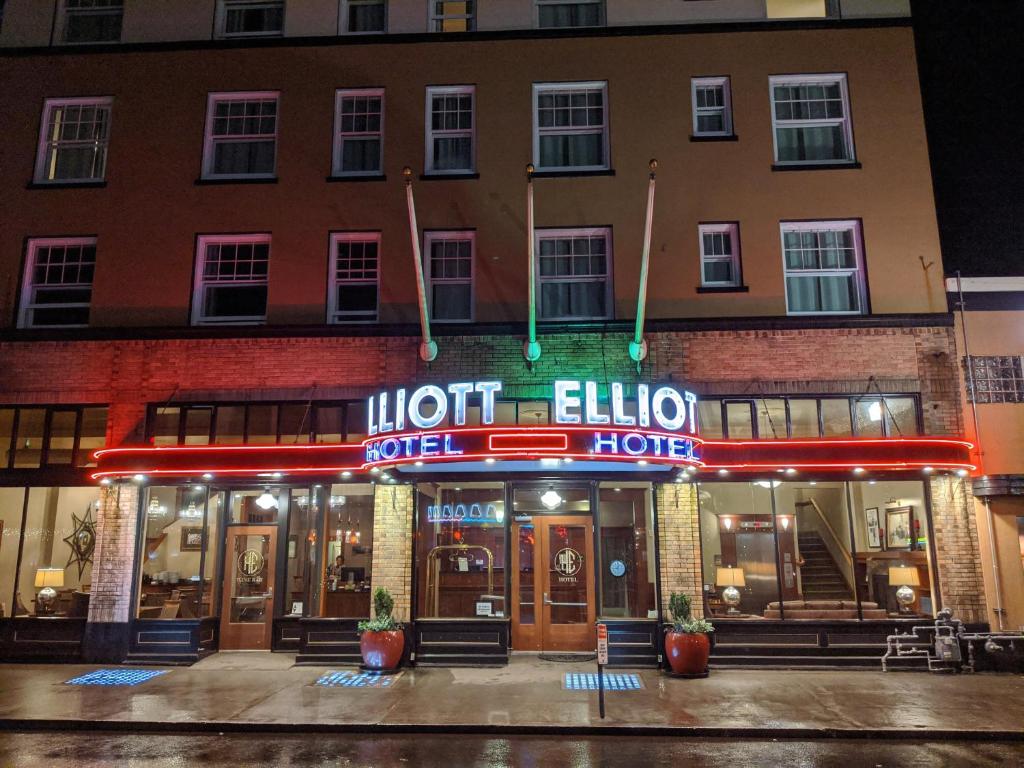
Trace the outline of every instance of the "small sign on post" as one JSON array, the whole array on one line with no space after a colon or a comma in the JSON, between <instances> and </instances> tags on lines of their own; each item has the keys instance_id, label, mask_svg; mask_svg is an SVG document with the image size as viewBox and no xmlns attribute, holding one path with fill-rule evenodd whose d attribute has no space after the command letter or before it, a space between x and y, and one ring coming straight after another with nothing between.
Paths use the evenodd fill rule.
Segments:
<instances>
[{"instance_id":1,"label":"small sign on post","mask_svg":"<svg viewBox=\"0 0 1024 768\"><path fill-rule=\"evenodd\" d=\"M608 644L607 625L599 623L597 626L597 654L598 676L599 700L599 712L601 720L605 718L604 686L603 683L603 668L608 662Z\"/></svg>"}]
</instances>

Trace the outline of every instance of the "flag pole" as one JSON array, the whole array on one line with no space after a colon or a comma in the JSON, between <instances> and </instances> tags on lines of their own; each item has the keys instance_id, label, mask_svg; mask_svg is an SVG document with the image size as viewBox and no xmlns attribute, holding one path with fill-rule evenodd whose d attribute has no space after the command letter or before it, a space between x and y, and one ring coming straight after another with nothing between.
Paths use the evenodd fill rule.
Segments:
<instances>
[{"instance_id":1,"label":"flag pole","mask_svg":"<svg viewBox=\"0 0 1024 768\"><path fill-rule=\"evenodd\" d=\"M438 350L436 342L432 340L430 329L423 270L412 185L412 170L407 165L403 170L403 175L405 179L409 226L416 278L421 329L421 342L419 348L419 356L425 362L432 362L437 356Z\"/></svg>"},{"instance_id":2,"label":"flag pole","mask_svg":"<svg viewBox=\"0 0 1024 768\"><path fill-rule=\"evenodd\" d=\"M643 335L649 269L650 253L656 180L657 159L652 159L649 163L650 171L644 236L641 263L640 278L634 339L629 343L629 354L631 359L637 362L639 370L639 363L646 358L648 351L647 343Z\"/></svg>"},{"instance_id":3,"label":"flag pole","mask_svg":"<svg viewBox=\"0 0 1024 768\"><path fill-rule=\"evenodd\" d=\"M534 165L529 163L526 167L527 181L527 212L528 260L528 339L524 346L524 358L531 363L537 361L541 356L541 346L537 340L536 321L536 271L535 254L533 181Z\"/></svg>"}]
</instances>

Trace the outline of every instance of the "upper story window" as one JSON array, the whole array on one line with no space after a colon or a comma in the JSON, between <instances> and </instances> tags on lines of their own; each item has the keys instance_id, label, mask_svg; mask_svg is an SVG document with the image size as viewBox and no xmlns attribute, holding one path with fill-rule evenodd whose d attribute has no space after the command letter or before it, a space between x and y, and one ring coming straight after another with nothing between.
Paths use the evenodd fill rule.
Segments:
<instances>
[{"instance_id":1,"label":"upper story window","mask_svg":"<svg viewBox=\"0 0 1024 768\"><path fill-rule=\"evenodd\" d=\"M65 183L102 181L105 175L111 116L111 98L80 98L76 99L49 99L45 102L34 179L36 183Z\"/></svg>"},{"instance_id":2,"label":"upper story window","mask_svg":"<svg viewBox=\"0 0 1024 768\"><path fill-rule=\"evenodd\" d=\"M435 32L460 32L473 31L475 27L475 0L429 0L431 12L430 29Z\"/></svg>"},{"instance_id":3,"label":"upper story window","mask_svg":"<svg viewBox=\"0 0 1024 768\"><path fill-rule=\"evenodd\" d=\"M218 0L216 24L217 36L223 38L281 36L284 32L285 0Z\"/></svg>"},{"instance_id":4,"label":"upper story window","mask_svg":"<svg viewBox=\"0 0 1024 768\"><path fill-rule=\"evenodd\" d=\"M693 113L693 136L729 136L733 135L730 80L728 77L702 77L691 79L691 93Z\"/></svg>"},{"instance_id":5,"label":"upper story window","mask_svg":"<svg viewBox=\"0 0 1024 768\"><path fill-rule=\"evenodd\" d=\"M84 406L78 405L34 406L0 406L0 469L31 469L49 466L95 466L92 453L105 446L108 409L103 405Z\"/></svg>"},{"instance_id":6,"label":"upper story window","mask_svg":"<svg viewBox=\"0 0 1024 768\"><path fill-rule=\"evenodd\" d=\"M738 225L734 222L699 225L701 265L701 285L709 287L724 287L740 285L741 279Z\"/></svg>"},{"instance_id":7,"label":"upper story window","mask_svg":"<svg viewBox=\"0 0 1024 768\"><path fill-rule=\"evenodd\" d=\"M61 42L66 44L108 42L117 42L121 39L124 5L123 0L63 0L63 13L60 37Z\"/></svg>"},{"instance_id":8,"label":"upper story window","mask_svg":"<svg viewBox=\"0 0 1024 768\"><path fill-rule=\"evenodd\" d=\"M864 283L862 249L859 224L855 221L829 221L825 222L783 222L781 226L786 290L787 308L788 314L861 314L866 312L866 289Z\"/></svg>"},{"instance_id":9,"label":"upper story window","mask_svg":"<svg viewBox=\"0 0 1024 768\"><path fill-rule=\"evenodd\" d=\"M775 159L778 164L810 164L855 162L855 157L852 136L846 78L843 74L826 75L800 75L771 77L770 82L775 152Z\"/></svg>"},{"instance_id":10,"label":"upper story window","mask_svg":"<svg viewBox=\"0 0 1024 768\"><path fill-rule=\"evenodd\" d=\"M542 28L562 28L603 26L605 22L604 0L577 0L573 2L565 0L536 0L537 8L537 27Z\"/></svg>"},{"instance_id":11,"label":"upper story window","mask_svg":"<svg viewBox=\"0 0 1024 768\"><path fill-rule=\"evenodd\" d=\"M428 87L427 92L426 172L434 174L471 173L475 168L475 86L451 86L447 87Z\"/></svg>"},{"instance_id":12,"label":"upper story window","mask_svg":"<svg viewBox=\"0 0 1024 768\"><path fill-rule=\"evenodd\" d=\"M609 153L607 107L607 82L602 82L537 84L533 85L534 103L534 124L533 147L534 165L538 171L607 170L610 164Z\"/></svg>"},{"instance_id":13,"label":"upper story window","mask_svg":"<svg viewBox=\"0 0 1024 768\"><path fill-rule=\"evenodd\" d=\"M336 233L331 235L332 261L332 283L328 300L328 317L330 323L361 322L374 322L378 320L379 300L379 265L380 233Z\"/></svg>"},{"instance_id":14,"label":"upper story window","mask_svg":"<svg viewBox=\"0 0 1024 768\"><path fill-rule=\"evenodd\" d=\"M968 401L978 403L1024 403L1024 367L1021 356L972 356L963 360L967 371L966 380Z\"/></svg>"},{"instance_id":15,"label":"upper story window","mask_svg":"<svg viewBox=\"0 0 1024 768\"><path fill-rule=\"evenodd\" d=\"M342 0L341 7L342 18L340 26L342 33L357 34L385 33L387 29L387 5L386 0Z\"/></svg>"},{"instance_id":16,"label":"upper story window","mask_svg":"<svg viewBox=\"0 0 1024 768\"><path fill-rule=\"evenodd\" d=\"M223 93L209 95L203 168L203 179L270 178L275 176L276 162L277 121L279 93L275 92Z\"/></svg>"},{"instance_id":17,"label":"upper story window","mask_svg":"<svg viewBox=\"0 0 1024 768\"><path fill-rule=\"evenodd\" d=\"M31 239L28 243L28 250L22 288L18 324L19 328L64 328L88 326L96 255L96 238Z\"/></svg>"},{"instance_id":18,"label":"upper story window","mask_svg":"<svg viewBox=\"0 0 1024 768\"><path fill-rule=\"evenodd\" d=\"M192 325L229 324L260 324L266 321L270 235L233 236L204 236L199 238L192 308Z\"/></svg>"},{"instance_id":19,"label":"upper story window","mask_svg":"<svg viewBox=\"0 0 1024 768\"><path fill-rule=\"evenodd\" d=\"M469 322L473 320L473 266L475 254L475 231L429 231L424 234L426 266L426 278L428 285L428 300L431 320L444 322Z\"/></svg>"},{"instance_id":20,"label":"upper story window","mask_svg":"<svg viewBox=\"0 0 1024 768\"><path fill-rule=\"evenodd\" d=\"M539 318L546 320L610 319L611 293L611 231L606 228L590 229L544 230L537 232Z\"/></svg>"},{"instance_id":21,"label":"upper story window","mask_svg":"<svg viewBox=\"0 0 1024 768\"><path fill-rule=\"evenodd\" d=\"M333 174L337 176L352 175L380 175L383 171L382 161L384 105L384 89L365 89L361 90L338 90L336 98L336 125Z\"/></svg>"}]
</instances>

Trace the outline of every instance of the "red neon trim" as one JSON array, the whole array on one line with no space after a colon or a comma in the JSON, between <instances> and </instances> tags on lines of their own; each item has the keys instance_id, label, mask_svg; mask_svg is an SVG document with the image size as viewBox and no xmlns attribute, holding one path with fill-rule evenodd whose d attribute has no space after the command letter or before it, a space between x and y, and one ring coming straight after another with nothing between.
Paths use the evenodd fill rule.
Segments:
<instances>
[{"instance_id":1,"label":"red neon trim","mask_svg":"<svg viewBox=\"0 0 1024 768\"><path fill-rule=\"evenodd\" d=\"M902 443L933 445L955 445L974 449L974 444L964 440L946 438L915 437L911 438L834 438L802 439L756 440L701 440L705 446L773 446L806 445L817 446L840 445L858 445L862 446L874 444L889 445Z\"/></svg>"},{"instance_id":2,"label":"red neon trim","mask_svg":"<svg viewBox=\"0 0 1024 768\"><path fill-rule=\"evenodd\" d=\"M554 433L536 434L506 433L488 435L488 449L495 452L508 451L563 451L568 450L568 435L564 433L558 434Z\"/></svg>"}]
</instances>

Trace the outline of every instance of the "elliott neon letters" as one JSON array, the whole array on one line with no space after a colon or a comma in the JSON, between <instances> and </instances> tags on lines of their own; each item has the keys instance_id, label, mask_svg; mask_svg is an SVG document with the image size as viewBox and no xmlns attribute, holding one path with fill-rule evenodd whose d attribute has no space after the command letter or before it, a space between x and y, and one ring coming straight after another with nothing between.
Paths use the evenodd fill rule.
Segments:
<instances>
[{"instance_id":1,"label":"elliott neon letters","mask_svg":"<svg viewBox=\"0 0 1024 768\"><path fill-rule=\"evenodd\" d=\"M598 381L560 380L554 382L554 423L570 425L610 425L646 429L653 426L668 432L696 433L696 395L686 390L680 391L670 386L659 386L651 393L649 384L637 384L634 413L627 413L623 384L617 381L609 384L609 412L601 412L598 401ZM429 430L443 424L451 411L450 426L466 426L467 402L470 394L480 394L480 425L494 425L496 394L502 391L502 383L498 381L448 383L446 389L430 384L419 387L410 394L403 387L391 393L383 392L368 399L368 436L401 431L408 429Z\"/></svg>"}]
</instances>

